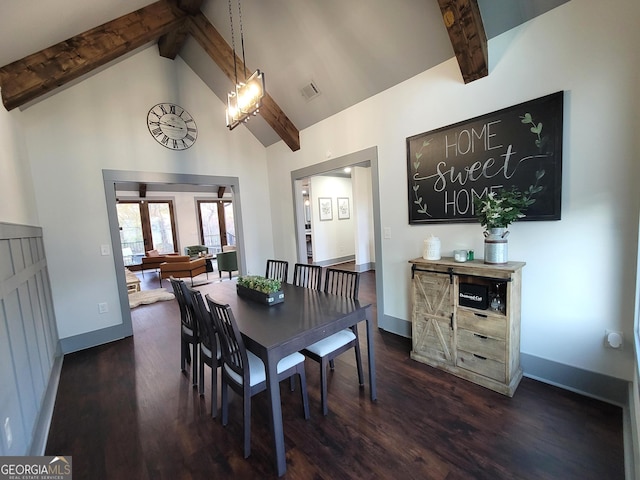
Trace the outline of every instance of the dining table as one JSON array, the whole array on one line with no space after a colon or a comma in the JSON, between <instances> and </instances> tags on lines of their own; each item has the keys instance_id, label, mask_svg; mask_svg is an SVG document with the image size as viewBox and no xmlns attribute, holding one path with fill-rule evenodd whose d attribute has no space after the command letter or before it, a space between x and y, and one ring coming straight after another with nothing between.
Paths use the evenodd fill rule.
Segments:
<instances>
[{"instance_id":1,"label":"dining table","mask_svg":"<svg viewBox=\"0 0 640 480\"><path fill-rule=\"evenodd\" d=\"M372 309L370 304L362 304L357 300L316 290L283 283L284 302L273 305L269 305L238 295L236 291L236 279L229 281L215 282L206 286L206 291L216 302L230 305L247 349L262 359L265 365L269 403L270 428L273 436L275 465L279 477L286 473L286 461L280 391L277 373L277 364L281 359L339 331L365 322L368 363L368 378L371 402L377 401Z\"/></svg>"}]
</instances>

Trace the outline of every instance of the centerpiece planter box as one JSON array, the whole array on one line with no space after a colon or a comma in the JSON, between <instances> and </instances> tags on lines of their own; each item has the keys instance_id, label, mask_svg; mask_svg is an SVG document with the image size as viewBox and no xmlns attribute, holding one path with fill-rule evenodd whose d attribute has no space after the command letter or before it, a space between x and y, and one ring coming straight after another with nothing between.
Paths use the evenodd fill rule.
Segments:
<instances>
[{"instance_id":1,"label":"centerpiece planter box","mask_svg":"<svg viewBox=\"0 0 640 480\"><path fill-rule=\"evenodd\" d=\"M269 306L284 302L284 293L282 290L270 293L264 293L257 290L251 289L241 285L237 284L236 286L238 295Z\"/></svg>"}]
</instances>

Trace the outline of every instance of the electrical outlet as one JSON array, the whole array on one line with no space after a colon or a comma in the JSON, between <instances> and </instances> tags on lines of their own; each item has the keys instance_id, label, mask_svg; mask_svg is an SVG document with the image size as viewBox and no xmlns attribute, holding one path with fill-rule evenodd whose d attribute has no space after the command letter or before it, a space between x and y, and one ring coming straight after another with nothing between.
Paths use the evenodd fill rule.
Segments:
<instances>
[{"instance_id":1,"label":"electrical outlet","mask_svg":"<svg viewBox=\"0 0 640 480\"><path fill-rule=\"evenodd\" d=\"M107 313L108 311L108 306L106 302L104 302L98 304L99 313L102 314Z\"/></svg>"},{"instance_id":2,"label":"electrical outlet","mask_svg":"<svg viewBox=\"0 0 640 480\"><path fill-rule=\"evenodd\" d=\"M624 341L623 333L619 331L615 331L606 329L605 334L604 343L605 347L615 349L622 349Z\"/></svg>"},{"instance_id":3,"label":"electrical outlet","mask_svg":"<svg viewBox=\"0 0 640 480\"><path fill-rule=\"evenodd\" d=\"M11 428L10 423L10 418L8 417L7 416L4 422L4 429L5 437L7 445L7 451L11 448L13 440Z\"/></svg>"}]
</instances>

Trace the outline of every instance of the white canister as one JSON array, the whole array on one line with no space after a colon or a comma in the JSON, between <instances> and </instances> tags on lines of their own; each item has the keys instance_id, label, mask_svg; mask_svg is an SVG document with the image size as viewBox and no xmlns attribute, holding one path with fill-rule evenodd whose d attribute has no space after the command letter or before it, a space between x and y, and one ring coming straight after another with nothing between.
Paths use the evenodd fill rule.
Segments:
<instances>
[{"instance_id":1,"label":"white canister","mask_svg":"<svg viewBox=\"0 0 640 480\"><path fill-rule=\"evenodd\" d=\"M427 260L441 260L440 248L441 244L439 238L432 235L424 241L423 258Z\"/></svg>"}]
</instances>

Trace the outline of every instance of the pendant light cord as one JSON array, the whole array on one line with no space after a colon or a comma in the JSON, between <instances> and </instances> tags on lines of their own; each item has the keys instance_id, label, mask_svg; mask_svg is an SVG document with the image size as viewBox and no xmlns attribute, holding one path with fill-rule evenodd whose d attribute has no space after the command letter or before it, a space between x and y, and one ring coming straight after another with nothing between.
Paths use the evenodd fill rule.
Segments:
<instances>
[{"instance_id":1,"label":"pendant light cord","mask_svg":"<svg viewBox=\"0 0 640 480\"><path fill-rule=\"evenodd\" d=\"M235 84L236 86L238 83L237 70L237 66L235 48L234 30L233 23L233 18L232 11L231 0L229 0L228 3L231 31L231 35L233 55L234 66ZM244 52L243 55L244 57Z\"/></svg>"},{"instance_id":2,"label":"pendant light cord","mask_svg":"<svg viewBox=\"0 0 640 480\"><path fill-rule=\"evenodd\" d=\"M243 28L242 19L241 2L242 1L238 0L239 22L240 26L241 42L242 54L242 58L244 70L244 80L246 83L247 79L247 72L246 68L245 51L244 45Z\"/></svg>"}]
</instances>

